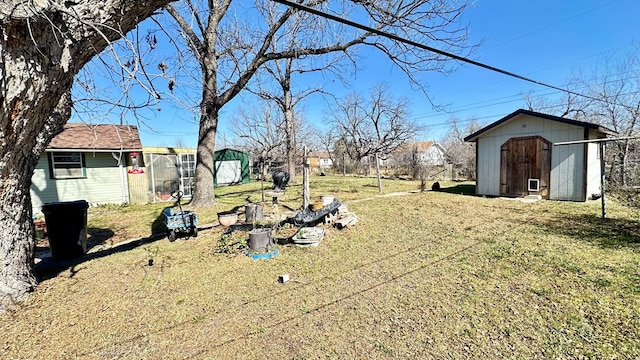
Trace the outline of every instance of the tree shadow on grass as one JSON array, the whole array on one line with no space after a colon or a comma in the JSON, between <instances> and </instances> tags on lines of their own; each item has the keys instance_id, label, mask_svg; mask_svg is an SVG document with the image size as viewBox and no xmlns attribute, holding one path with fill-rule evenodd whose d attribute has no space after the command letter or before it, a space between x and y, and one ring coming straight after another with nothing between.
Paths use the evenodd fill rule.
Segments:
<instances>
[{"instance_id":1,"label":"tree shadow on grass","mask_svg":"<svg viewBox=\"0 0 640 360\"><path fill-rule=\"evenodd\" d=\"M252 189L248 189L244 190L234 191L222 193L216 193L216 198L235 197L242 197L249 198L252 196L258 196L262 193L260 189L256 190ZM269 187L265 187L264 191L272 191L272 187L270 185Z\"/></svg>"},{"instance_id":2,"label":"tree shadow on grass","mask_svg":"<svg viewBox=\"0 0 640 360\"><path fill-rule=\"evenodd\" d=\"M605 248L616 248L629 247L638 248L640 245L640 221L632 219L617 219L603 218L593 215L582 214L578 215L571 215L559 216L541 221L541 223L548 231L558 234L568 236Z\"/></svg>"},{"instance_id":3,"label":"tree shadow on grass","mask_svg":"<svg viewBox=\"0 0 640 360\"><path fill-rule=\"evenodd\" d=\"M37 246L35 257L41 260L34 265L34 271L39 282L51 279L55 277L66 270L70 270L73 276L76 272L75 267L82 263L111 255L117 253L131 250L143 245L162 239L166 236L166 229L164 226L162 218L162 211L154 221L151 228L152 232L149 236L122 242L115 244L110 239L115 235L114 231L110 229L88 228L87 253L75 258L52 258L49 247Z\"/></svg>"},{"instance_id":4,"label":"tree shadow on grass","mask_svg":"<svg viewBox=\"0 0 640 360\"><path fill-rule=\"evenodd\" d=\"M475 188L475 184L461 184L457 185L448 187L442 187L438 190L436 191L442 192L461 195L467 195L476 196Z\"/></svg>"},{"instance_id":5,"label":"tree shadow on grass","mask_svg":"<svg viewBox=\"0 0 640 360\"><path fill-rule=\"evenodd\" d=\"M248 189L236 191L224 192L219 191L216 194L216 198L235 197L242 197L246 198L249 203L252 196L260 197L263 189L257 189ZM264 192L269 192L274 191L274 184L270 181L264 181ZM288 184L284 189L285 193L288 188L291 192L295 192L291 189L297 188L301 189L303 185L299 184Z\"/></svg>"},{"instance_id":6,"label":"tree shadow on grass","mask_svg":"<svg viewBox=\"0 0 640 360\"><path fill-rule=\"evenodd\" d=\"M109 240L116 234L111 229L91 228L86 229L88 233L87 246L87 251L99 246L108 246L113 243Z\"/></svg>"}]
</instances>

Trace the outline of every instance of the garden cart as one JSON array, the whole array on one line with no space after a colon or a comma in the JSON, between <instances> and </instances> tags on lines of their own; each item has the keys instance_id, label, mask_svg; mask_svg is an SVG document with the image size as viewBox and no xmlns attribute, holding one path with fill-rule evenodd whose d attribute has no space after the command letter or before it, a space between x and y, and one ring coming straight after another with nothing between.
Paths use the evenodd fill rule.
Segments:
<instances>
[{"instance_id":1,"label":"garden cart","mask_svg":"<svg viewBox=\"0 0 640 360\"><path fill-rule=\"evenodd\" d=\"M187 210L183 210L180 202L183 195L182 191L176 190L171 193L171 196L176 199L177 204L179 208L178 212L172 207L165 208L162 213L163 217L163 221L168 231L168 239L172 242L176 240L178 234L187 234L194 237L197 237L198 216L195 212Z\"/></svg>"}]
</instances>

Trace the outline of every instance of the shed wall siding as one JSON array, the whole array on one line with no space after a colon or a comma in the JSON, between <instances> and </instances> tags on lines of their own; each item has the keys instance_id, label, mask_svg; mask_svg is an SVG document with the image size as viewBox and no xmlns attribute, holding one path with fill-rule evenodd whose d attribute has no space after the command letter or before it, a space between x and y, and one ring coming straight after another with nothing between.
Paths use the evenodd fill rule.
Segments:
<instances>
[{"instance_id":1,"label":"shed wall siding","mask_svg":"<svg viewBox=\"0 0 640 360\"><path fill-rule=\"evenodd\" d=\"M554 146L552 155L551 188L550 199L561 200L567 200L580 201L584 200L582 195L583 181L582 171L583 165L583 143L574 145ZM570 141L568 140L557 140L560 141Z\"/></svg>"},{"instance_id":2,"label":"shed wall siding","mask_svg":"<svg viewBox=\"0 0 640 360\"><path fill-rule=\"evenodd\" d=\"M476 148L478 152L477 157L477 193L483 195L498 196L499 194L500 176L500 144L495 149L494 144L494 138L478 138Z\"/></svg>"},{"instance_id":3,"label":"shed wall siding","mask_svg":"<svg viewBox=\"0 0 640 360\"><path fill-rule=\"evenodd\" d=\"M584 129L580 127L530 116L521 115L487 132L477 139L478 162L477 187L477 194L496 196L500 195L500 146L511 138L534 136L540 136L553 143L564 141L584 140ZM559 146L552 146L550 186L549 199L583 201L583 179L582 170L584 165L583 144Z\"/></svg>"},{"instance_id":4,"label":"shed wall siding","mask_svg":"<svg viewBox=\"0 0 640 360\"><path fill-rule=\"evenodd\" d=\"M42 204L49 202L85 200L91 205L106 204L111 203L118 204L123 203L123 189L120 171L115 160L110 153L85 153L86 178L78 179L50 179L48 158L45 152L39 160L32 178L31 194L32 200L32 206L34 213L40 213Z\"/></svg>"}]
</instances>

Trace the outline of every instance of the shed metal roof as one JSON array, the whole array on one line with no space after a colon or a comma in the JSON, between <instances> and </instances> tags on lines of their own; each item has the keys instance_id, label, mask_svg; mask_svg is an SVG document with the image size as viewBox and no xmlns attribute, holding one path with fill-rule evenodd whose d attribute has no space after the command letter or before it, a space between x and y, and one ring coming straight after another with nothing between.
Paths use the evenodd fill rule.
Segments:
<instances>
[{"instance_id":1,"label":"shed metal roof","mask_svg":"<svg viewBox=\"0 0 640 360\"><path fill-rule=\"evenodd\" d=\"M618 136L617 132L597 124L575 120L543 113L522 109L518 109L512 113L489 125L471 134L464 138L464 141L469 142L474 142L485 133L502 124L520 115L525 115L537 117L549 120L577 126L598 131L605 135L609 135Z\"/></svg>"}]
</instances>

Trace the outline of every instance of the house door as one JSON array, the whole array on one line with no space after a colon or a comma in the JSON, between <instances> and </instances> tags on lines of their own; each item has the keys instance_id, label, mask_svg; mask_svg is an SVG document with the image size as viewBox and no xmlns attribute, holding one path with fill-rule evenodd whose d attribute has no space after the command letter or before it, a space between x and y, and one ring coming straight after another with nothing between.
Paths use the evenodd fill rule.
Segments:
<instances>
[{"instance_id":1,"label":"house door","mask_svg":"<svg viewBox=\"0 0 640 360\"><path fill-rule=\"evenodd\" d=\"M541 137L537 137L513 138L504 143L501 147L501 157L500 178L501 182L500 191L500 195L513 196L540 195L544 198L549 198L549 187L551 163L551 143Z\"/></svg>"}]
</instances>

